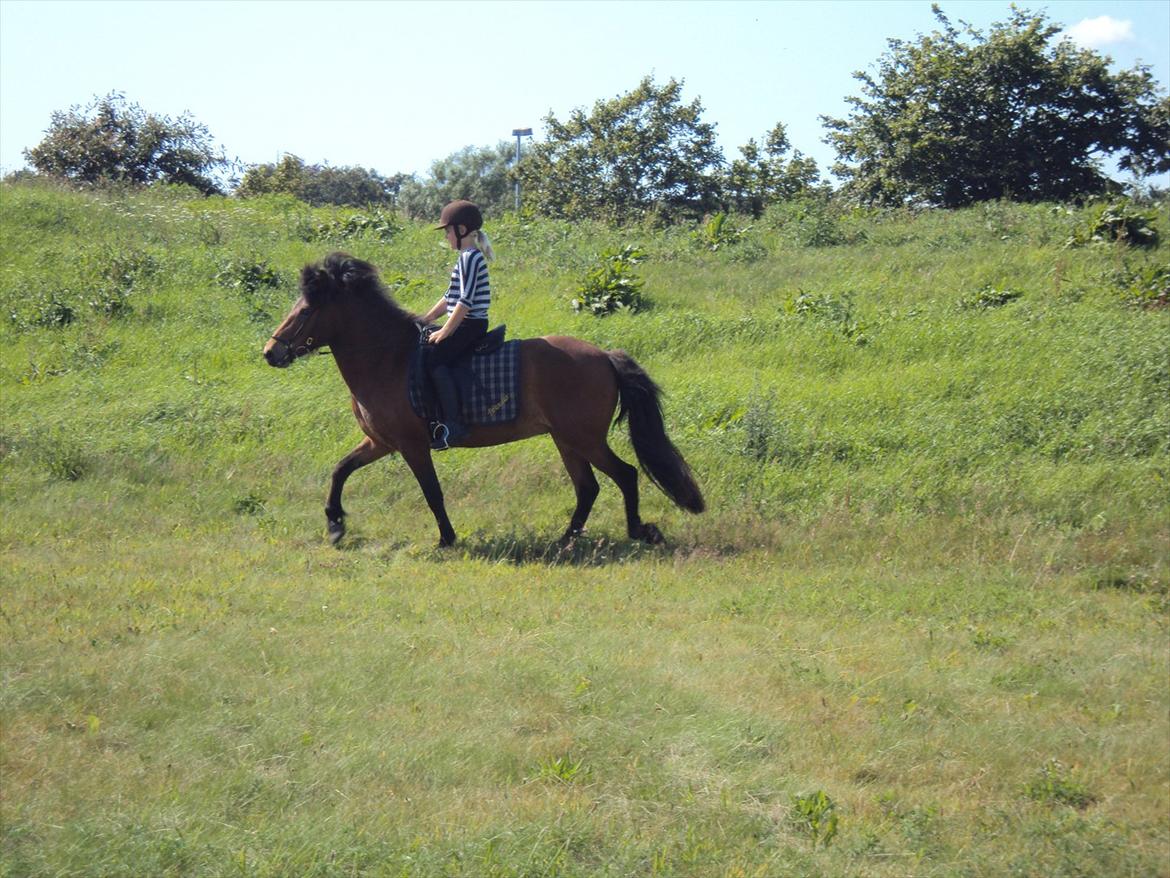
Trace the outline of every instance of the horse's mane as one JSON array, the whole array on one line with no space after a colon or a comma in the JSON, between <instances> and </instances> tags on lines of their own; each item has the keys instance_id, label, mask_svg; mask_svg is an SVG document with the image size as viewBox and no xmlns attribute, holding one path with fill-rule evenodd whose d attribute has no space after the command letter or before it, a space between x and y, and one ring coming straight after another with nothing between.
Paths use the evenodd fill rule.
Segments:
<instances>
[{"instance_id":1,"label":"horse's mane","mask_svg":"<svg viewBox=\"0 0 1170 878\"><path fill-rule=\"evenodd\" d=\"M372 264L343 252L337 251L327 255L318 268L308 265L302 273L302 285L307 289L327 277L332 292L360 298L374 310L374 319L380 319L397 326L416 326L422 318L402 308L393 298L381 280L377 268Z\"/></svg>"}]
</instances>

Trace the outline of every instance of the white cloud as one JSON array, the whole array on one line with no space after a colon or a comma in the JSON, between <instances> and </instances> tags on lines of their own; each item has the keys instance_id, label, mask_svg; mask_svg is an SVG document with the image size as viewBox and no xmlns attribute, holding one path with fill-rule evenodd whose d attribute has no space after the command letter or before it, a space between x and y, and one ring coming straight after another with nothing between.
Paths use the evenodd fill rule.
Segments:
<instances>
[{"instance_id":1,"label":"white cloud","mask_svg":"<svg viewBox=\"0 0 1170 878\"><path fill-rule=\"evenodd\" d=\"M1131 20L1120 20L1105 15L1096 18L1084 19L1066 31L1067 36L1080 46L1097 49L1109 45L1134 41L1133 24Z\"/></svg>"}]
</instances>

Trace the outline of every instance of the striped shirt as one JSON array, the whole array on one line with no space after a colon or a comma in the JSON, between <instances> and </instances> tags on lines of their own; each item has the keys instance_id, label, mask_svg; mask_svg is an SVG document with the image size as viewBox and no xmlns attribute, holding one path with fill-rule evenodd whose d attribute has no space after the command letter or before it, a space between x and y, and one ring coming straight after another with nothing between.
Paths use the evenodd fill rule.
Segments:
<instances>
[{"instance_id":1,"label":"striped shirt","mask_svg":"<svg viewBox=\"0 0 1170 878\"><path fill-rule=\"evenodd\" d=\"M461 252L458 260L452 272L449 288L445 296L448 316L452 313L459 302L465 304L468 309L467 317L474 319L487 319L491 296L487 265L483 255L477 248L470 248Z\"/></svg>"}]
</instances>

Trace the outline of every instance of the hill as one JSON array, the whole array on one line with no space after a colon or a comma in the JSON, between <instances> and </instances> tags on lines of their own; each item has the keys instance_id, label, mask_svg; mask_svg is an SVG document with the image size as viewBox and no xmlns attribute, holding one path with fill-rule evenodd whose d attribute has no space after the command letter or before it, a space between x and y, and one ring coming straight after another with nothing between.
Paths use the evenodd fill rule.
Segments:
<instances>
[{"instance_id":1,"label":"hill","mask_svg":"<svg viewBox=\"0 0 1170 878\"><path fill-rule=\"evenodd\" d=\"M643 480L643 514L667 534L664 548L627 543L617 488L605 481L585 539L564 552L555 543L573 509L573 493L550 441L450 452L436 462L461 544L443 552L415 481L396 457L355 474L347 489L350 533L339 552L326 544L322 511L329 470L359 439L342 382L326 356L273 371L259 353L295 295L299 268L338 248L374 262L402 306L423 312L443 288L452 257L428 225L363 211L312 209L291 199L205 199L183 189L80 193L27 184L0 187L0 304L10 324L0 362L0 546L3 553L2 874L758 875L1166 874L1170 835L1167 473L1170 456L1170 310L1164 308L1168 244L1146 249L1091 237L1102 207L992 204L953 212L841 212L813 202L780 206L756 223L632 230L513 217L492 224L494 316L515 337L560 333L629 351L664 388L668 429L700 479L710 511L686 517ZM602 251L641 248L644 309L598 318L569 305ZM1168 234L1164 206L1148 222ZM614 448L633 459L621 427Z\"/></svg>"}]
</instances>

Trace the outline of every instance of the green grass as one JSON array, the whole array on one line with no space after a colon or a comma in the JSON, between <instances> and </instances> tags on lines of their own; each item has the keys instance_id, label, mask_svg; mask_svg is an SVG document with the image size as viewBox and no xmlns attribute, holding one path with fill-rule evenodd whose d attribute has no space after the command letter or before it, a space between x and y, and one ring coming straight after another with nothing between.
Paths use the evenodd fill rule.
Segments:
<instances>
[{"instance_id":1,"label":"green grass","mask_svg":"<svg viewBox=\"0 0 1170 878\"><path fill-rule=\"evenodd\" d=\"M687 517L644 482L643 513L666 532L665 548L628 543L617 489L605 482L586 537L564 550L556 544L575 503L549 440L444 455L437 463L460 544L444 552L415 482L397 457L355 474L345 492L351 530L339 551L326 544L322 511L329 470L359 439L340 377L323 356L278 373L258 353L294 296L298 268L338 246L377 263L406 307L423 311L442 287L450 258L426 227L409 224L393 239L303 240L313 228L349 215L275 198L243 203L170 192L77 194L44 186L0 187L0 312L9 322L0 364L0 875L508 876L537 875L1141 876L1170 874L1170 675L1167 473L1170 456L1169 312L1131 307L1116 277L1168 259L1111 245L1064 246L1095 210L997 204L963 211L805 217L773 210L737 244L714 253L696 247L688 230L615 229L541 221L492 223L494 316L516 336L564 332L630 351L665 389L668 429L700 477L710 512ZM632 243L645 250L645 312L597 319L573 314L569 299L600 251ZM963 307L988 288L1022 294L995 307ZM278 286L245 283L249 266L274 268ZM632 458L622 427L614 446Z\"/></svg>"}]
</instances>

